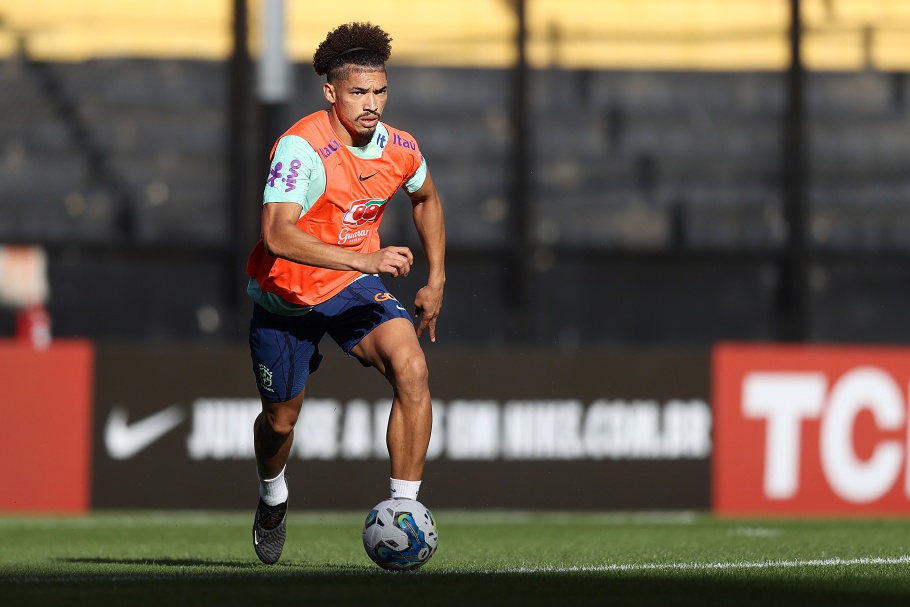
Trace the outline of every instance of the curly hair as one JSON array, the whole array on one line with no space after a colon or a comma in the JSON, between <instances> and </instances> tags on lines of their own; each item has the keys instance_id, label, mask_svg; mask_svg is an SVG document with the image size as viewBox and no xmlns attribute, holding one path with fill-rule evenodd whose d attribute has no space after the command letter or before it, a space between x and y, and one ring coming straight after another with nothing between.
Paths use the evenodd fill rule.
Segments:
<instances>
[{"instance_id":1,"label":"curly hair","mask_svg":"<svg viewBox=\"0 0 910 607\"><path fill-rule=\"evenodd\" d=\"M326 75L328 81L334 81L344 77L354 68L365 68L384 71L386 62L391 54L391 37L379 27L367 22L354 22L341 25L329 33L323 42L318 47L313 58L313 66L318 76Z\"/></svg>"}]
</instances>

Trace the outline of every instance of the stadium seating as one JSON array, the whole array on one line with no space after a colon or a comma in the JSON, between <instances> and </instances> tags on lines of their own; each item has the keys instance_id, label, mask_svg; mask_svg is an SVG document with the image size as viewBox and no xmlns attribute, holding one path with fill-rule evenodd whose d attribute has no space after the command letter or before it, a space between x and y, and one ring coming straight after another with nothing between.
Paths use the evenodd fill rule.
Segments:
<instances>
[{"instance_id":1,"label":"stadium seating","mask_svg":"<svg viewBox=\"0 0 910 607\"><path fill-rule=\"evenodd\" d=\"M539 69L530 74L530 163L524 172L542 272L560 261L546 250L601 254L612 251L775 251L786 238L781 180L783 165L781 123L785 108L784 75L770 72L678 72ZM107 59L45 66L58 86L56 99L34 67L12 57L0 64L0 239L8 242L117 243L125 210L134 222L133 241L146 246L194 246L216 251L231 247L227 123L228 69L223 63L192 60ZM813 73L808 76L806 101L810 159L810 239L822 249L910 250L910 177L903 162L910 154L910 122L901 75L863 71L848 73ZM504 266L487 267L471 257L471 251L504 251L510 234L511 112L510 74L500 69L392 67L387 121L416 135L446 204L450 250L460 257L464 279L500 289ZM771 302L753 296L775 284L765 265L757 264L745 272L752 287L734 286L725 270L688 268L680 273L699 284L726 283L732 291L717 286L704 297L726 297L743 305L743 314L725 317L703 335L761 336L770 325ZM684 329L687 316L670 317L677 325L587 333L564 326L552 329L554 340L624 339L628 334L691 337ZM308 65L297 65L294 72L296 94L286 113L294 118L324 106L319 81ZM622 267L559 266L566 276L589 276L641 290L639 279ZM385 238L411 245L417 244L405 203L390 206L383 229ZM501 335L502 307L480 322L461 324L465 340ZM545 288L564 299L581 287L563 278L544 278ZM252 158L255 206L264 160ZM224 305L199 291L191 305ZM181 277L181 270L154 266L151 273ZM751 327L743 318L750 309L759 320ZM128 322L110 332L131 331ZM557 305L555 300L541 304L545 310Z\"/></svg>"},{"instance_id":2,"label":"stadium seating","mask_svg":"<svg viewBox=\"0 0 910 607\"><path fill-rule=\"evenodd\" d=\"M526 175L534 206L544 220L558 222L567 241L625 245L670 246L668 231L659 239L644 221L642 231L615 238L616 213L643 212L658 223L669 223L671 214L685 224L685 245L735 247L743 244L721 227L716 235L709 223L739 223L738 233L766 233L751 245L776 246L781 241L775 226L781 207L783 76L767 73L581 72L539 70L531 80L531 165ZM149 242L199 238L214 245L228 238L225 199L228 73L223 64L198 61L121 59L49 66L65 95L77 101L78 119L116 178L123 181L142 227L137 237ZM850 228L861 209L878 208L862 224L881 222L882 246L908 248L910 241L892 229L894 217L905 218L909 184L901 161L910 151L907 118L888 73L812 74L808 81L807 106L811 178L810 203L819 219L819 244L877 246L864 231ZM491 199L506 200L510 173L510 102L507 72L476 69L428 69L399 67L392 74L391 102L385 118L416 135L449 206L459 210L450 217L450 239L454 246L494 246L502 237L502 213L490 213ZM0 206L8 210L0 234L41 241L78 219L78 208L67 211L66 196L109 187L88 165L69 121L58 113L60 100L49 99L27 65L3 69L4 89L13 92L0 98L0 122L5 142ZM298 91L288 115L297 116L324 105L309 66L297 66ZM95 207L92 221L115 231L115 214Z\"/></svg>"}]
</instances>

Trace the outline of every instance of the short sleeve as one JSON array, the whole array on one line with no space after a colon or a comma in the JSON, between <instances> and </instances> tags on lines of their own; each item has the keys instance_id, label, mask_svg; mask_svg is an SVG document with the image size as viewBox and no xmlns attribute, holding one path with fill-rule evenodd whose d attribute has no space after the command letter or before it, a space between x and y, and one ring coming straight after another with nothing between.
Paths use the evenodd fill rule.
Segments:
<instances>
[{"instance_id":1,"label":"short sleeve","mask_svg":"<svg viewBox=\"0 0 910 607\"><path fill-rule=\"evenodd\" d=\"M404 187L408 193L413 193L421 188L426 178L427 172L427 167L425 159L421 154L421 162L418 168L412 176L405 182Z\"/></svg>"},{"instance_id":2,"label":"short sleeve","mask_svg":"<svg viewBox=\"0 0 910 607\"><path fill-rule=\"evenodd\" d=\"M311 145L302 138L294 135L286 135L280 139L275 150L263 194L263 204L274 202L293 202L301 205L304 209L308 208L308 191L314 179L318 182L321 176L322 164Z\"/></svg>"}]
</instances>

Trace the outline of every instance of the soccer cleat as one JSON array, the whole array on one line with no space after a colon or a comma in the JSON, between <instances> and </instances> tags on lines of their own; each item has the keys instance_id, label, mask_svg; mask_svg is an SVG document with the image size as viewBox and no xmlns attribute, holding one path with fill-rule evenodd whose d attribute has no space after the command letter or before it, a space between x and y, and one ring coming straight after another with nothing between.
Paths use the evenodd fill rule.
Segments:
<instances>
[{"instance_id":1,"label":"soccer cleat","mask_svg":"<svg viewBox=\"0 0 910 607\"><path fill-rule=\"evenodd\" d=\"M254 521L253 532L253 541L256 554L263 563L271 565L278 561L282 552L286 536L287 501L276 506L269 506L260 498Z\"/></svg>"}]
</instances>

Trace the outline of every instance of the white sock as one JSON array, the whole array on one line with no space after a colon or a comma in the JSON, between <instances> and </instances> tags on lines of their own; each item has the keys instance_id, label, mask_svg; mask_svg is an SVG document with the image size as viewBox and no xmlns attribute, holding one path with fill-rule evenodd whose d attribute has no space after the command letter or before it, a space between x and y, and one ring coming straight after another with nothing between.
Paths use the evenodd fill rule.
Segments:
<instances>
[{"instance_id":1,"label":"white sock","mask_svg":"<svg viewBox=\"0 0 910 607\"><path fill-rule=\"evenodd\" d=\"M412 481L390 478L390 489L391 497L397 499L411 499L416 500L421 483L421 481Z\"/></svg>"},{"instance_id":2,"label":"white sock","mask_svg":"<svg viewBox=\"0 0 910 607\"><path fill-rule=\"evenodd\" d=\"M260 476L260 486L259 490L260 496L267 505L271 506L275 506L288 501L288 490L284 475L284 467L279 475L272 479L262 479Z\"/></svg>"}]
</instances>

